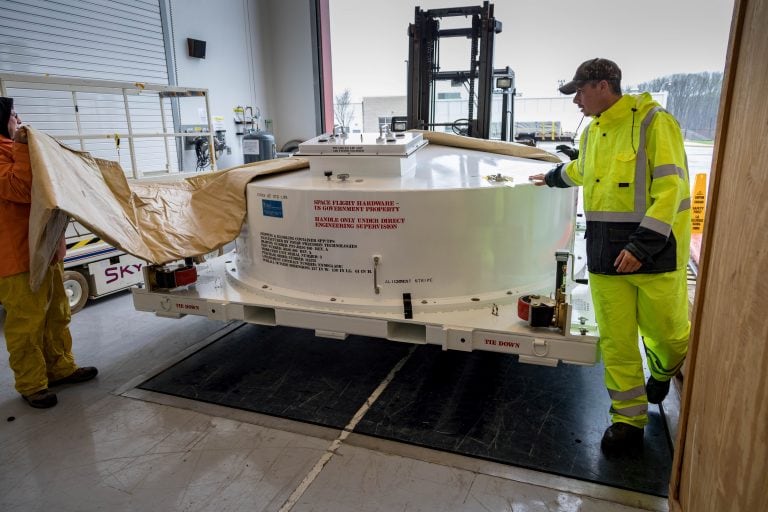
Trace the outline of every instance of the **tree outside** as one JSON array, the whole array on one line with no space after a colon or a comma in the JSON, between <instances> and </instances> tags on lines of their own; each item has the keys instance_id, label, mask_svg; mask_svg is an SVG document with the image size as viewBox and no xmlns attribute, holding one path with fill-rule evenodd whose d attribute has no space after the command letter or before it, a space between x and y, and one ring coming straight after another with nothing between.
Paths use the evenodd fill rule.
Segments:
<instances>
[{"instance_id":1,"label":"tree outside","mask_svg":"<svg viewBox=\"0 0 768 512\"><path fill-rule=\"evenodd\" d=\"M667 110L677 118L681 126L686 140L714 140L723 74L719 72L699 72L701 73L677 74L657 78L640 84L636 87L641 91L655 92L664 90L668 91Z\"/></svg>"},{"instance_id":2,"label":"tree outside","mask_svg":"<svg viewBox=\"0 0 768 512\"><path fill-rule=\"evenodd\" d=\"M354 110L351 99L352 99L350 89L346 89L340 94L335 96L334 110L335 124L342 126L349 130L350 127L354 118Z\"/></svg>"}]
</instances>

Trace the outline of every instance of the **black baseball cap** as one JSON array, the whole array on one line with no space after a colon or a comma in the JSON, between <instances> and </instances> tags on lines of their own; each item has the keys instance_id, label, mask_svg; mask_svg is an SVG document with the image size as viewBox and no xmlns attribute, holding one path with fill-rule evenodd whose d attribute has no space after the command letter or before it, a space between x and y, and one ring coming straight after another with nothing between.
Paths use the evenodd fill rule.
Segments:
<instances>
[{"instance_id":1,"label":"black baseball cap","mask_svg":"<svg viewBox=\"0 0 768 512\"><path fill-rule=\"evenodd\" d=\"M600 58L596 58L584 62L578 67L572 80L559 88L560 92L567 95L574 94L578 88L582 86L586 82L598 80L621 80L621 71L615 62L607 59Z\"/></svg>"},{"instance_id":2,"label":"black baseball cap","mask_svg":"<svg viewBox=\"0 0 768 512\"><path fill-rule=\"evenodd\" d=\"M8 125L11 113L13 109L13 99L6 97L0 97L0 135L1 135L7 138L11 138L10 134L8 130Z\"/></svg>"}]
</instances>

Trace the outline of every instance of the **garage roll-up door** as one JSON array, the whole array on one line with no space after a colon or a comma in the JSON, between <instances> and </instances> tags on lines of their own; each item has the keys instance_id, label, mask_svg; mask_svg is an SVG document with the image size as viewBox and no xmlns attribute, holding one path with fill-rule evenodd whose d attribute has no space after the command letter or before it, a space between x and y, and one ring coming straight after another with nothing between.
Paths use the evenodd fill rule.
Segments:
<instances>
[{"instance_id":1,"label":"garage roll-up door","mask_svg":"<svg viewBox=\"0 0 768 512\"><path fill-rule=\"evenodd\" d=\"M169 84L160 0L0 0L0 73L18 73L61 77L161 84ZM125 115L126 105L121 95L103 95L95 93L73 93L69 91L15 88L11 85L5 93L15 98L17 110L25 122L54 136L68 135L76 132L75 104L82 132L125 132L128 122ZM142 172L173 172L178 169L177 148L172 139L167 142L172 155L170 165L166 163L165 139L135 139L137 163ZM155 98L133 95L128 98L128 107L135 130L150 132L162 131L160 104ZM132 163L125 150L119 151L115 141L106 139L85 140L82 146L70 140L65 142L79 149L84 149L99 157L119 160L128 174L133 174ZM171 105L167 100L164 107L166 119L172 120Z\"/></svg>"},{"instance_id":2,"label":"garage roll-up door","mask_svg":"<svg viewBox=\"0 0 768 512\"><path fill-rule=\"evenodd\" d=\"M8 72L39 74L124 81L136 81L169 84L159 4L159 0L133 0L124 2L113 0L0 0L0 53L2 57L0 70Z\"/></svg>"}]
</instances>

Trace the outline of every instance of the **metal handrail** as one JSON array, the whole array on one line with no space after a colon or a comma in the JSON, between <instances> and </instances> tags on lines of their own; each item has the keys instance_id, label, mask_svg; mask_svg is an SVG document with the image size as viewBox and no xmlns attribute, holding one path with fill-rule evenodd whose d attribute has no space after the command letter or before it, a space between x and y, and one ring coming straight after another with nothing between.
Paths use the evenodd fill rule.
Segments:
<instances>
[{"instance_id":1,"label":"metal handrail","mask_svg":"<svg viewBox=\"0 0 768 512\"><path fill-rule=\"evenodd\" d=\"M144 173L138 169L134 141L139 138L169 138L207 135L209 142L209 148L215 148L214 133L208 91L204 88L195 88L138 82L127 82L15 73L0 73L0 95L7 96L7 89L11 84L18 88L37 90L66 91L72 92L72 100L75 111L76 133L56 135L55 138L61 140L79 140L83 150L85 140L104 139L128 139L133 179L140 179ZM87 134L83 132L78 105L77 93L112 94L122 96L128 132L102 131ZM200 97L204 99L208 124L208 131L196 132L192 134L184 132L167 132L165 114L162 103L164 98L183 98L186 97ZM130 113L128 97L147 92L157 93L160 101L160 110L163 132L134 133ZM211 171L217 170L215 152L210 149ZM165 143L166 171L170 174L170 153Z\"/></svg>"}]
</instances>

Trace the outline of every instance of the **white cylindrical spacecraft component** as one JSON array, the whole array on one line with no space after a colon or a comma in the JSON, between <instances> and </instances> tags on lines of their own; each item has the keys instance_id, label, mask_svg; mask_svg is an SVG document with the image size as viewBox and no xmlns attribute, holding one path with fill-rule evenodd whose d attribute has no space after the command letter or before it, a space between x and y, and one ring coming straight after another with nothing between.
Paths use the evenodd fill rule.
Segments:
<instances>
[{"instance_id":1,"label":"white cylindrical spacecraft component","mask_svg":"<svg viewBox=\"0 0 768 512\"><path fill-rule=\"evenodd\" d=\"M473 307L525 291L551 289L554 281L553 253L571 246L575 221L575 192L571 189L551 190L529 184L527 176L548 170L553 165L538 161L429 144L406 156L356 154L349 164L343 157L306 170L268 177L247 185L247 221L238 240L235 270L229 276L242 285L294 301L325 303L329 301L374 311L402 308L403 294L409 294L415 304L442 309ZM386 163L380 176L376 171L376 159L407 158L408 165Z\"/></svg>"}]
</instances>

